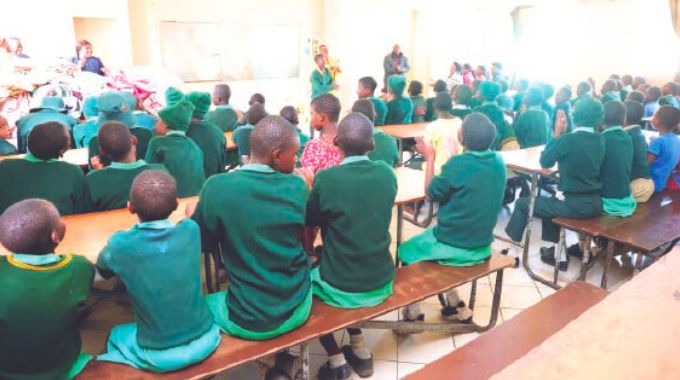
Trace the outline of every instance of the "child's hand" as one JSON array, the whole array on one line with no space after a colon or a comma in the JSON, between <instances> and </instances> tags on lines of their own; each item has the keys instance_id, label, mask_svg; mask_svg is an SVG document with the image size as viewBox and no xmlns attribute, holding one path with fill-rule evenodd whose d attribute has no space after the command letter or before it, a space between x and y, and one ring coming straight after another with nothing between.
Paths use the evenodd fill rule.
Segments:
<instances>
[{"instance_id":1,"label":"child's hand","mask_svg":"<svg viewBox=\"0 0 680 380\"><path fill-rule=\"evenodd\" d=\"M197 206L197 202L191 202L186 205L185 212L185 216L188 218L190 218L193 214L194 213Z\"/></svg>"},{"instance_id":2,"label":"child's hand","mask_svg":"<svg viewBox=\"0 0 680 380\"><path fill-rule=\"evenodd\" d=\"M430 161L434 159L436 153L434 147L427 141L422 137L416 137L416 148L417 152L423 155L426 161Z\"/></svg>"},{"instance_id":3,"label":"child's hand","mask_svg":"<svg viewBox=\"0 0 680 380\"><path fill-rule=\"evenodd\" d=\"M90 158L90 163L93 169L102 169L104 166L99 156L94 156Z\"/></svg>"},{"instance_id":4,"label":"child's hand","mask_svg":"<svg viewBox=\"0 0 680 380\"><path fill-rule=\"evenodd\" d=\"M558 137L565 133L568 129L568 125L566 115L564 111L560 109L561 110L558 110L554 127L553 137Z\"/></svg>"},{"instance_id":5,"label":"child's hand","mask_svg":"<svg viewBox=\"0 0 680 380\"><path fill-rule=\"evenodd\" d=\"M308 188L311 189L313 183L314 175L308 168L295 168L294 173L302 178L305 182Z\"/></svg>"}]
</instances>

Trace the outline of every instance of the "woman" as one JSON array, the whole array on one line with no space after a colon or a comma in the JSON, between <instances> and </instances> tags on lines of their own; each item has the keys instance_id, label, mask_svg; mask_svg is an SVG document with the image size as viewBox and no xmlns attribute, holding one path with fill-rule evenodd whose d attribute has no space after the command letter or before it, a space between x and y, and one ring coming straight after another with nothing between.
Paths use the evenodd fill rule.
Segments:
<instances>
[{"instance_id":1,"label":"woman","mask_svg":"<svg viewBox=\"0 0 680 380\"><path fill-rule=\"evenodd\" d=\"M104 65L100 58L93 56L93 51L91 43L86 40L81 40L76 45L76 56L72 58L71 62L79 67L83 71L94 73L103 76L108 75L110 71Z\"/></svg>"}]
</instances>

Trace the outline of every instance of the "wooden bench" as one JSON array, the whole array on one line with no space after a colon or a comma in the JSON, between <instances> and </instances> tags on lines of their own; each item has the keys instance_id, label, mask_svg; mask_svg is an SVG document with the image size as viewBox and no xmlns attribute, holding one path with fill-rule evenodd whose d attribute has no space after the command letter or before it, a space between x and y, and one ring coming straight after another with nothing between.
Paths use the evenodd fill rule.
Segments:
<instances>
[{"instance_id":1,"label":"wooden bench","mask_svg":"<svg viewBox=\"0 0 680 380\"><path fill-rule=\"evenodd\" d=\"M297 345L302 345L301 351L304 367L305 378L309 378L308 361L308 347L306 342L344 328L359 325L363 322L380 316L450 289L483 277L496 272L496 289L493 300L491 319L487 326L446 324L455 327L463 326L469 331L485 331L495 324L501 297L503 269L513 266L514 262L510 257L494 253L490 259L479 265L468 267L450 267L427 262L420 263L397 269L392 296L378 306L348 310L334 308L314 299L311 315L306 324L291 332L267 341L248 341L230 336L223 335L219 348L204 362L179 371L165 374L157 374L138 370L128 366L114 363L91 361L77 379L198 379L217 374L237 366Z\"/></svg>"},{"instance_id":2,"label":"wooden bench","mask_svg":"<svg viewBox=\"0 0 680 380\"><path fill-rule=\"evenodd\" d=\"M407 380L487 379L529 352L583 313L606 297L607 291L583 282L574 282L517 315L491 331L480 336L463 347L427 365L420 370L406 377Z\"/></svg>"}]
</instances>

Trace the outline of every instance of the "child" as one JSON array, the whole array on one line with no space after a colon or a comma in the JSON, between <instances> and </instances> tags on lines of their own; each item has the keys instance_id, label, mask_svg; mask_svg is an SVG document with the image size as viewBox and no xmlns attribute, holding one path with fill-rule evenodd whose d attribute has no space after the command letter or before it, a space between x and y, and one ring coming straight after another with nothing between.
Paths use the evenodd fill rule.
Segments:
<instances>
[{"instance_id":1,"label":"child","mask_svg":"<svg viewBox=\"0 0 680 380\"><path fill-rule=\"evenodd\" d=\"M662 95L660 87L651 87L646 90L645 95L645 110L644 117L652 117L659 108L658 100Z\"/></svg>"},{"instance_id":2,"label":"child","mask_svg":"<svg viewBox=\"0 0 680 380\"><path fill-rule=\"evenodd\" d=\"M445 81L441 80L437 80L433 86L433 90L435 93L435 97L428 98L426 101L426 106L425 121L430 122L436 118L436 112L434 109L433 105L437 94L443 92L447 92L447 85Z\"/></svg>"},{"instance_id":3,"label":"child","mask_svg":"<svg viewBox=\"0 0 680 380\"><path fill-rule=\"evenodd\" d=\"M576 93L576 97L570 100L571 103L574 108L576 104L576 103L582 99L588 97L592 97L592 88L591 84L587 81L582 81L584 82L580 82L577 86Z\"/></svg>"},{"instance_id":4,"label":"child","mask_svg":"<svg viewBox=\"0 0 680 380\"><path fill-rule=\"evenodd\" d=\"M395 270L389 248L391 239L389 229L397 186L395 174L389 166L382 162L370 161L366 154L373 149L372 122L361 113L351 113L340 122L335 140L345 157L341 164L321 172L315 176L312 190L307 204L306 225L310 227L320 227L324 244L320 265L311 272L313 293L324 302L338 308L348 309L375 306L391 296ZM339 347L332 333L319 338L330 360L319 369L319 379L345 379L350 377L349 365L363 378L373 375L373 359L360 329L348 328L351 346Z\"/></svg>"},{"instance_id":5,"label":"child","mask_svg":"<svg viewBox=\"0 0 680 380\"><path fill-rule=\"evenodd\" d=\"M97 122L97 117L99 112L97 108L97 97L92 96L84 99L82 107L83 109L82 113L85 121L73 127L73 137L76 148L81 148L86 147L90 139L97 134L98 123Z\"/></svg>"},{"instance_id":6,"label":"child","mask_svg":"<svg viewBox=\"0 0 680 380\"><path fill-rule=\"evenodd\" d=\"M0 156L11 155L17 154L17 150L15 146L6 140L11 139L13 135L16 128L9 128L8 122L4 117L0 115Z\"/></svg>"},{"instance_id":7,"label":"child","mask_svg":"<svg viewBox=\"0 0 680 380\"><path fill-rule=\"evenodd\" d=\"M294 329L306 322L311 310L312 298L309 261L298 237L303 232L305 207L309 193L304 180L293 174L299 143L295 128L279 116L268 116L257 124L251 136L251 160L239 170L211 177L206 183L192 217L200 226L204 252L214 252L218 244L222 247L222 255L229 283L229 290L208 295L206 299L218 325L226 333L250 340L267 340ZM238 222L233 218L239 214Z\"/></svg>"},{"instance_id":8,"label":"child","mask_svg":"<svg viewBox=\"0 0 680 380\"><path fill-rule=\"evenodd\" d=\"M525 79L521 79L516 82L515 88L516 92L513 98L514 102L514 111L519 112L523 104L524 99L527 91L529 87L529 81Z\"/></svg>"},{"instance_id":9,"label":"child","mask_svg":"<svg viewBox=\"0 0 680 380\"><path fill-rule=\"evenodd\" d=\"M603 106L599 101L590 97L584 97L575 104L574 121L576 127L572 133L566 133L567 124L563 118L557 125L552 137L541 154L540 163L543 168L551 168L558 163L560 183L558 188L564 193L564 200L539 196L535 200L534 215L542 219L542 240L554 243L559 241L560 227L551 220L560 216L578 219L588 219L600 215L602 211L600 170L605 154L604 140L601 134L595 132L594 128L602 124L604 116ZM528 220L528 198L524 197L516 201L514 210L505 231L513 241L521 242ZM554 247L541 249L541 261L554 265ZM568 261L559 264L562 271L567 269Z\"/></svg>"},{"instance_id":10,"label":"child","mask_svg":"<svg viewBox=\"0 0 680 380\"><path fill-rule=\"evenodd\" d=\"M373 128L374 149L367 154L369 158L374 161L379 160L384 162L390 166L395 167L398 163L398 147L396 139L393 137L388 135L378 128ZM376 119L376 114L372 103L366 99L359 99L354 104L352 108L352 112L357 112L363 114L371 120Z\"/></svg>"},{"instance_id":11,"label":"child","mask_svg":"<svg viewBox=\"0 0 680 380\"><path fill-rule=\"evenodd\" d=\"M655 187L655 192L660 192L668 187L675 189L679 188L680 178L672 173L675 169L680 159L680 138L674 133L680 122L680 110L670 106L661 106L655 113L652 119L652 125L659 133L659 137L652 140L649 146L647 156L651 174Z\"/></svg>"},{"instance_id":12,"label":"child","mask_svg":"<svg viewBox=\"0 0 680 380\"><path fill-rule=\"evenodd\" d=\"M506 149L512 145L516 145L515 141L514 133L511 126L506 123L503 111L499 108L495 102L496 98L500 95L501 87L498 83L490 81L485 81L480 84L478 95L484 104L473 109L474 112L480 112L489 118L496 127L496 133L495 140L491 147L492 150L502 150L504 145L508 145Z\"/></svg>"},{"instance_id":13,"label":"child","mask_svg":"<svg viewBox=\"0 0 680 380\"><path fill-rule=\"evenodd\" d=\"M205 92L191 92L186 95L186 100L190 102L194 105L194 110L192 115L192 119L186 134L189 137L196 143L203 153L203 165L206 179L215 174L221 173L225 171L227 163L226 140L224 133L215 125L204 120L211 103L211 97L209 93Z\"/></svg>"},{"instance_id":14,"label":"child","mask_svg":"<svg viewBox=\"0 0 680 380\"><path fill-rule=\"evenodd\" d=\"M43 199L26 199L12 205L0 215L0 243L13 254L0 257L0 379L73 379L85 366L92 356L82 353L80 333L78 327L79 309L85 305L94 276L94 268L84 257L76 255L58 255L53 252L64 237L66 228L55 206Z\"/></svg>"},{"instance_id":15,"label":"child","mask_svg":"<svg viewBox=\"0 0 680 380\"><path fill-rule=\"evenodd\" d=\"M601 91L601 103L605 104L610 101L621 101L620 92L618 89L616 80L608 79L603 84Z\"/></svg>"},{"instance_id":16,"label":"child","mask_svg":"<svg viewBox=\"0 0 680 380\"><path fill-rule=\"evenodd\" d=\"M390 100L387 102L388 110L385 122L386 125L399 124L411 124L414 110L414 105L410 98L402 96L406 87L406 78L402 75L391 75L387 81L387 86Z\"/></svg>"},{"instance_id":17,"label":"child","mask_svg":"<svg viewBox=\"0 0 680 380\"><path fill-rule=\"evenodd\" d=\"M453 156L457 154L463 153L463 148L458 140L458 132L461 127L462 123L461 119L451 115L452 99L446 92L439 92L435 98L434 107L437 113L437 119L428 124L425 130L424 140L426 144L432 146L436 153L434 160L434 175L440 175L443 165Z\"/></svg>"},{"instance_id":18,"label":"child","mask_svg":"<svg viewBox=\"0 0 680 380\"><path fill-rule=\"evenodd\" d=\"M156 136L150 141L145 161L149 163L159 163L164 165L177 182L177 191L179 198L198 195L202 187L205 177L203 161L203 153L196 143L186 135L194 108L192 104L184 99L175 104L162 109L158 114L159 118L156 128Z\"/></svg>"},{"instance_id":19,"label":"child","mask_svg":"<svg viewBox=\"0 0 680 380\"><path fill-rule=\"evenodd\" d=\"M521 149L542 145L546 144L551 130L551 125L548 114L543 110L542 106L544 99L543 89L539 86L531 86L527 91L524 100L527 109L520 114L514 126L517 141Z\"/></svg>"},{"instance_id":20,"label":"child","mask_svg":"<svg viewBox=\"0 0 680 380\"><path fill-rule=\"evenodd\" d=\"M490 80L485 66L481 65L475 69L475 79L480 81L483 82L489 80Z\"/></svg>"},{"instance_id":21,"label":"child","mask_svg":"<svg viewBox=\"0 0 680 380\"><path fill-rule=\"evenodd\" d=\"M59 160L69 147L69 132L60 122L48 122L34 127L29 135L28 148L30 152L24 158L16 159L7 159L0 162L0 194L0 213L14 203L24 199L33 198L40 198L48 200L53 203L61 215L67 215L88 212L90 208L90 196L83 172L79 167Z\"/></svg>"},{"instance_id":22,"label":"child","mask_svg":"<svg viewBox=\"0 0 680 380\"><path fill-rule=\"evenodd\" d=\"M633 146L633 156L630 175L631 181L630 186L631 192L637 203L641 203L645 202L650 198L654 191L654 182L650 176L649 165L647 161L647 151L648 147L646 139L641 130L641 121L644 111L643 105L640 102L628 101L624 103L626 108L626 127L624 128L629 134L631 138Z\"/></svg>"},{"instance_id":23,"label":"child","mask_svg":"<svg viewBox=\"0 0 680 380\"><path fill-rule=\"evenodd\" d=\"M234 132L233 139L238 148L239 156L241 163L245 163L250 155L250 136L256 124L261 120L267 116L267 114L263 106L259 103L255 102L250 108L244 116L245 125L238 127Z\"/></svg>"},{"instance_id":24,"label":"child","mask_svg":"<svg viewBox=\"0 0 680 380\"><path fill-rule=\"evenodd\" d=\"M555 107L550 100L553 96L555 92L554 88L551 84L545 83L537 83L542 88L544 97L544 101L542 105L542 109L548 114L550 121L555 117Z\"/></svg>"},{"instance_id":25,"label":"child","mask_svg":"<svg viewBox=\"0 0 680 380\"><path fill-rule=\"evenodd\" d=\"M457 85L453 92L453 97L454 105L451 111L451 114L461 119L462 120L468 115L473 112L470 106L471 100L473 96L473 93L470 87L466 85Z\"/></svg>"},{"instance_id":26,"label":"child","mask_svg":"<svg viewBox=\"0 0 680 380\"><path fill-rule=\"evenodd\" d=\"M29 114L20 118L16 123L17 129L17 143L19 152L23 153L27 153L28 141L28 135L36 125L42 124L48 122L58 122L64 125L70 133L73 128L79 121L67 114L62 98L55 96L45 96L42 100L38 108L31 109Z\"/></svg>"},{"instance_id":27,"label":"child","mask_svg":"<svg viewBox=\"0 0 680 380\"><path fill-rule=\"evenodd\" d=\"M366 99L370 100L374 107L376 115L374 123L375 126L380 126L384 125L388 109L386 102L380 98L373 96L377 87L377 83L373 77L363 77L359 80L357 92L358 99Z\"/></svg>"},{"instance_id":28,"label":"child","mask_svg":"<svg viewBox=\"0 0 680 380\"><path fill-rule=\"evenodd\" d=\"M567 122L567 134L573 130L573 107L571 103L572 92L570 86L564 86L558 90L555 96L555 116L552 120L550 130L554 130L555 125L558 118L562 117L566 118Z\"/></svg>"},{"instance_id":29,"label":"child","mask_svg":"<svg viewBox=\"0 0 680 380\"><path fill-rule=\"evenodd\" d=\"M110 158L112 163L107 167L89 172L85 178L92 200L92 211L101 211L124 208L127 204L132 183L135 177L143 171L154 168L165 170L162 165L154 164L148 164L143 160L137 160L136 155L137 139L123 123L112 121L102 125L97 136L101 154Z\"/></svg>"},{"instance_id":30,"label":"child","mask_svg":"<svg viewBox=\"0 0 680 380\"><path fill-rule=\"evenodd\" d=\"M265 105L265 96L260 93L254 93L250 98L248 103L249 105L249 107L254 105L254 104L258 103L264 107Z\"/></svg>"},{"instance_id":31,"label":"child","mask_svg":"<svg viewBox=\"0 0 680 380\"><path fill-rule=\"evenodd\" d=\"M680 109L680 103L677 99L677 98L671 95L666 95L661 97L660 97L658 101L659 106L669 105L677 109Z\"/></svg>"},{"instance_id":32,"label":"child","mask_svg":"<svg viewBox=\"0 0 680 380\"><path fill-rule=\"evenodd\" d=\"M412 123L421 123L425 121L425 116L427 108L425 100L422 95L423 87L422 83L418 81L412 81L409 85L408 90L409 96L413 104L413 108Z\"/></svg>"},{"instance_id":33,"label":"child","mask_svg":"<svg viewBox=\"0 0 680 380\"><path fill-rule=\"evenodd\" d=\"M315 130L320 132L319 138L310 140L307 144L300 160L301 166L309 170L314 175L319 171L339 164L344 158L342 153L334 144L341 107L339 99L331 94L323 94L313 100L310 107L311 119L311 125Z\"/></svg>"},{"instance_id":34,"label":"child","mask_svg":"<svg viewBox=\"0 0 680 380\"><path fill-rule=\"evenodd\" d=\"M175 225L168 218L178 205L175 179L164 171L148 170L138 175L133 182L130 191L128 210L137 215L139 222L130 229L113 234L97 260L97 269L104 278L118 276L125 285L134 309L135 322L116 326L111 330L107 345L107 353L99 356L98 360L120 363L155 372L167 372L177 370L204 360L218 347L221 339L219 329L215 323L202 295L200 231L195 222L187 218Z\"/></svg>"},{"instance_id":35,"label":"child","mask_svg":"<svg viewBox=\"0 0 680 380\"><path fill-rule=\"evenodd\" d=\"M633 143L631 138L622 127L625 123L626 109L623 103L614 99L604 104L604 129L602 133L605 149L604 159L600 171L600 176L602 183L602 207L605 214L623 217L627 217L633 214L636 208L636 202L630 192L631 174L631 169L633 161Z\"/></svg>"},{"instance_id":36,"label":"child","mask_svg":"<svg viewBox=\"0 0 680 380\"><path fill-rule=\"evenodd\" d=\"M463 84L467 86L472 86L472 84L475 79L475 75L474 71L472 67L469 63L465 63L463 66L462 77L463 75Z\"/></svg>"},{"instance_id":37,"label":"child","mask_svg":"<svg viewBox=\"0 0 680 380\"><path fill-rule=\"evenodd\" d=\"M282 117L292 124L296 129L298 136L300 140L300 146L297 155L299 159L304 151L304 148L309 140L309 137L302 132L298 126L299 124L299 119L297 111L293 106L284 106L280 112L280 116Z\"/></svg>"},{"instance_id":38,"label":"child","mask_svg":"<svg viewBox=\"0 0 680 380\"><path fill-rule=\"evenodd\" d=\"M147 112L145 112L139 108L139 101L131 92L127 91L122 91L122 93L125 98L128 105L128 109L133 115L134 121L134 125L145 129L151 132L154 130L157 120L154 116Z\"/></svg>"},{"instance_id":39,"label":"child","mask_svg":"<svg viewBox=\"0 0 680 380\"><path fill-rule=\"evenodd\" d=\"M99 57L93 56L92 44L86 40L82 40L77 43L75 48L76 52L76 56L71 59L71 62L76 65L82 71L89 72L103 76L108 75L110 71L105 66Z\"/></svg>"},{"instance_id":40,"label":"child","mask_svg":"<svg viewBox=\"0 0 680 380\"><path fill-rule=\"evenodd\" d=\"M643 92L637 90L633 90L635 91L630 92L625 100L630 101L635 101L640 103L643 105L643 109L644 111L645 98L646 100L645 95Z\"/></svg>"},{"instance_id":41,"label":"child","mask_svg":"<svg viewBox=\"0 0 680 380\"><path fill-rule=\"evenodd\" d=\"M230 87L226 84L219 84L214 87L212 95L212 101L216 108L212 111L208 112L205 118L206 122L212 123L219 127L224 132L229 132L234 130L240 117L236 111L229 104L231 93Z\"/></svg>"},{"instance_id":42,"label":"child","mask_svg":"<svg viewBox=\"0 0 680 380\"><path fill-rule=\"evenodd\" d=\"M434 202L439 202L438 221L437 225L410 239L400 246L398 251L399 259L406 264L413 264L422 261L437 261L440 265L461 266L469 266L479 264L490 257L494 226L501 208L506 180L506 168L501 156L489 149L495 140L495 126L487 117L480 113L473 113L465 118L458 133L459 140L464 149L464 153L452 157L443 167L441 175L434 176L436 150L421 139L418 144L418 149L424 155L428 165L425 176L425 188L428 199ZM446 292L447 305L440 312L444 319L467 323L471 322L472 313L460 298L456 288ZM418 303L406 307L402 318L407 321L423 321L424 317Z\"/></svg>"},{"instance_id":43,"label":"child","mask_svg":"<svg viewBox=\"0 0 680 380\"><path fill-rule=\"evenodd\" d=\"M330 69L326 66L326 58L321 54L317 54L313 59L317 66L310 76L311 90L311 98L312 100L323 94L329 93L333 90L337 89L337 85L334 83L334 79Z\"/></svg>"}]
</instances>

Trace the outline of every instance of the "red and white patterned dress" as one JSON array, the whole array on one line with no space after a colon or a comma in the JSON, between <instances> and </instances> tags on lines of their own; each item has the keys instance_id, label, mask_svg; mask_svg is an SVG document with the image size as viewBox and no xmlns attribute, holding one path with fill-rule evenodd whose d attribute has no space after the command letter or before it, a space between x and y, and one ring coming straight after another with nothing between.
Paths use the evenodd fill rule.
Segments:
<instances>
[{"instance_id":1,"label":"red and white patterned dress","mask_svg":"<svg viewBox=\"0 0 680 380\"><path fill-rule=\"evenodd\" d=\"M331 143L326 142L323 138L310 140L306 145L300 161L301 165L315 174L319 171L331 167L339 165L344 158L343 153L335 146Z\"/></svg>"}]
</instances>

